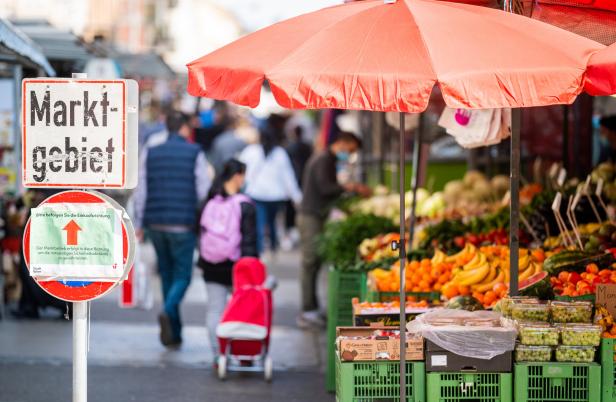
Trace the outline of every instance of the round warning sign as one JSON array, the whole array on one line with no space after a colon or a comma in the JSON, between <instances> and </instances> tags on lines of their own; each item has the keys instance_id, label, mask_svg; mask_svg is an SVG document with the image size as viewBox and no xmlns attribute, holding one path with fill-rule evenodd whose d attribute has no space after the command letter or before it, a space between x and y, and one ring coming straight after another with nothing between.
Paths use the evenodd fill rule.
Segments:
<instances>
[{"instance_id":1,"label":"round warning sign","mask_svg":"<svg viewBox=\"0 0 616 402\"><path fill-rule=\"evenodd\" d=\"M67 191L53 195L31 210L31 215L24 232L23 245L24 255L30 274L40 287L53 296L66 301L73 302L93 300L107 293L127 277L134 260L135 236L132 224L124 210L119 204L106 195L92 191Z\"/></svg>"}]
</instances>

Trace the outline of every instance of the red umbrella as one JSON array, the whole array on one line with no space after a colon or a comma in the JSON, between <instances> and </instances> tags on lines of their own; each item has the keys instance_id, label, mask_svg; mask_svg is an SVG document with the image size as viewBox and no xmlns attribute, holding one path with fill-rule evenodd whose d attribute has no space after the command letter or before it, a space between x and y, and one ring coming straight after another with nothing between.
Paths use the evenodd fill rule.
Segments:
<instances>
[{"instance_id":1,"label":"red umbrella","mask_svg":"<svg viewBox=\"0 0 616 402\"><path fill-rule=\"evenodd\" d=\"M287 20L246 36L189 64L189 94L227 100L254 108L259 102L260 90L264 80L268 80L276 100L285 108L332 108L383 111L421 112L426 108L433 86L438 83L448 106L470 108L524 107L572 103L582 90L587 63L593 53L604 48L601 44L555 27L524 17L493 9L457 3L425 0L401 0L392 3L377 0L356 2L328 8Z\"/></svg>"},{"instance_id":2,"label":"red umbrella","mask_svg":"<svg viewBox=\"0 0 616 402\"><path fill-rule=\"evenodd\" d=\"M585 90L590 94L596 96L604 96L616 94L616 44L594 54L591 58L588 66L587 73Z\"/></svg>"}]
</instances>

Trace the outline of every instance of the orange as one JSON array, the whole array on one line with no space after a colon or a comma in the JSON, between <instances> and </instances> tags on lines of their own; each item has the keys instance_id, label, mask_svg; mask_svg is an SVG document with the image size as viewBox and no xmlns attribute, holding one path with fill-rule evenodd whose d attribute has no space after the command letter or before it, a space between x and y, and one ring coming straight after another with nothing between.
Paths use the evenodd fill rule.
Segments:
<instances>
[{"instance_id":1,"label":"orange","mask_svg":"<svg viewBox=\"0 0 616 402\"><path fill-rule=\"evenodd\" d=\"M493 291L488 291L484 294L484 298L483 303L487 305L491 305L494 301L495 302L497 296L495 292Z\"/></svg>"},{"instance_id":2,"label":"orange","mask_svg":"<svg viewBox=\"0 0 616 402\"><path fill-rule=\"evenodd\" d=\"M418 284L418 285L424 292L424 289L428 289L429 292L430 287L430 283L429 281L421 280Z\"/></svg>"},{"instance_id":3,"label":"orange","mask_svg":"<svg viewBox=\"0 0 616 402\"><path fill-rule=\"evenodd\" d=\"M467 296L470 295L470 287L468 286L464 286L460 285L459 287L458 285L458 290L459 294L463 296Z\"/></svg>"},{"instance_id":4,"label":"orange","mask_svg":"<svg viewBox=\"0 0 616 402\"><path fill-rule=\"evenodd\" d=\"M459 295L459 293L456 285L452 283L446 283L441 289L442 294L446 297L446 298L451 299Z\"/></svg>"},{"instance_id":5,"label":"orange","mask_svg":"<svg viewBox=\"0 0 616 402\"><path fill-rule=\"evenodd\" d=\"M438 283L435 283L433 286L433 290L439 292L437 291L441 291L442 287L442 284Z\"/></svg>"},{"instance_id":6,"label":"orange","mask_svg":"<svg viewBox=\"0 0 616 402\"><path fill-rule=\"evenodd\" d=\"M597 265L593 263L586 265L586 272L588 273L597 274L599 271L599 269Z\"/></svg>"},{"instance_id":7,"label":"orange","mask_svg":"<svg viewBox=\"0 0 616 402\"><path fill-rule=\"evenodd\" d=\"M497 295L501 296L501 297L505 295L507 291L507 286L503 283L498 283L494 285L493 290Z\"/></svg>"},{"instance_id":8,"label":"orange","mask_svg":"<svg viewBox=\"0 0 616 402\"><path fill-rule=\"evenodd\" d=\"M410 290L413 292L418 293L416 292L420 292L422 291L420 287L419 286L415 286Z\"/></svg>"}]
</instances>

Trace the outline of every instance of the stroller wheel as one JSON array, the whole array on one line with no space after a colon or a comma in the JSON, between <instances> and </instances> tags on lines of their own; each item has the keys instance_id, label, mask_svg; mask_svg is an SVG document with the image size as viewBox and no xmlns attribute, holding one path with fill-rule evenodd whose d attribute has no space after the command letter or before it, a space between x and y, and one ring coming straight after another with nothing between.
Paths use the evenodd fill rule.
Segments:
<instances>
[{"instance_id":1,"label":"stroller wheel","mask_svg":"<svg viewBox=\"0 0 616 402\"><path fill-rule=\"evenodd\" d=\"M227 357L225 356L219 356L218 359L218 364L217 371L218 377L221 381L226 379L227 367Z\"/></svg>"},{"instance_id":2,"label":"stroller wheel","mask_svg":"<svg viewBox=\"0 0 616 402\"><path fill-rule=\"evenodd\" d=\"M269 355L265 357L264 364L264 377L267 382L271 382L272 381L273 373L273 362L270 356Z\"/></svg>"}]
</instances>

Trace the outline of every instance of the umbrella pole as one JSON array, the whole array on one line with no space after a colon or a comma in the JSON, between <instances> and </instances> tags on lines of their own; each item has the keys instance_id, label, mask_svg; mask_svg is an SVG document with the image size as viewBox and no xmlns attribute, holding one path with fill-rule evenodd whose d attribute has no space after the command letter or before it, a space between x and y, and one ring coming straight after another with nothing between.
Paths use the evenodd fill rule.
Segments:
<instances>
[{"instance_id":1,"label":"umbrella pole","mask_svg":"<svg viewBox=\"0 0 616 402\"><path fill-rule=\"evenodd\" d=\"M520 166L520 142L521 120L521 109L517 108L512 110L512 130L510 146L510 238L509 242L510 250L510 285L509 292L511 296L518 296L518 281L519 269L518 265L519 259L519 240L518 236L519 228L519 209L520 211L519 198Z\"/></svg>"},{"instance_id":2,"label":"umbrella pole","mask_svg":"<svg viewBox=\"0 0 616 402\"><path fill-rule=\"evenodd\" d=\"M399 146L399 170L400 218L399 228L400 232L399 253L399 263L400 287L399 291L400 303L400 365L399 369L400 377L400 402L406 402L406 365L405 361L406 353L406 317L405 272L407 256L406 253L405 231L406 227L405 214L405 178L406 174L405 157L405 122L404 113L400 112L400 119Z\"/></svg>"}]
</instances>

